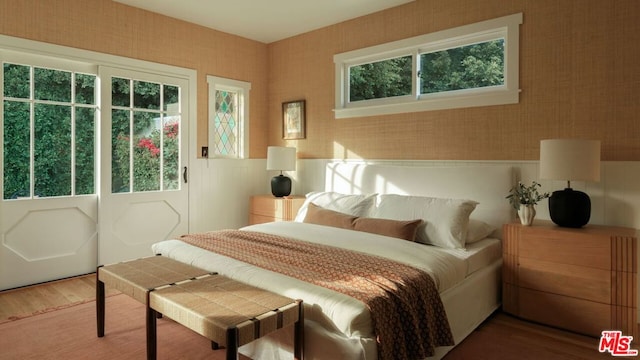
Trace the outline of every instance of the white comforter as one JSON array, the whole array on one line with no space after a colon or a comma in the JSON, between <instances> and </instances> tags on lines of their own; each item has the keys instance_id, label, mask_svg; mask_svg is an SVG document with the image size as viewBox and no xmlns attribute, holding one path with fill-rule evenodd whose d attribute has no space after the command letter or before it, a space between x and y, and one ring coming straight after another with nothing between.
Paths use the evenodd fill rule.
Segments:
<instances>
[{"instance_id":1,"label":"white comforter","mask_svg":"<svg viewBox=\"0 0 640 360\"><path fill-rule=\"evenodd\" d=\"M370 314L364 304L348 296L286 276L268 271L221 255L211 253L177 240L168 240L154 244L152 248L154 252L210 271L214 271L231 278L293 298L303 299L305 304L305 317L330 329L334 329L348 337L361 338L373 338ZM373 234L304 223L286 222L277 222L249 226L242 229L279 235L363 252L399 261L421 269L429 273L434 279L440 293L445 291L464 279L467 271L467 265L464 260L458 258L445 250L430 246Z\"/></svg>"}]
</instances>

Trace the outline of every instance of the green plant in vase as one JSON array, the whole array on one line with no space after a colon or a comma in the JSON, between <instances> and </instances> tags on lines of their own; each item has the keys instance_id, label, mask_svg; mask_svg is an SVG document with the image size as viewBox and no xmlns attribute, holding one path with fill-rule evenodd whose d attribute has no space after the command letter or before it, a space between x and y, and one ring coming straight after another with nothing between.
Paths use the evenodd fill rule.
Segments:
<instances>
[{"instance_id":1,"label":"green plant in vase","mask_svg":"<svg viewBox=\"0 0 640 360\"><path fill-rule=\"evenodd\" d=\"M541 193L540 191L541 185L533 180L531 185L527 186L520 182L509 190L509 195L506 196L513 208L517 211L522 224L525 225L531 225L536 214L535 206L540 201L551 196L548 192Z\"/></svg>"}]
</instances>

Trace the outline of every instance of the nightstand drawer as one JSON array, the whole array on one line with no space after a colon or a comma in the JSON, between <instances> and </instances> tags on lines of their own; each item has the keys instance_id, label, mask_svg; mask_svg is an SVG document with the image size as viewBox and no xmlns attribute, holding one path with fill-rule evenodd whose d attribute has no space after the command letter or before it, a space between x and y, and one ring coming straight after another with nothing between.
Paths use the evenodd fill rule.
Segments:
<instances>
[{"instance_id":1,"label":"nightstand drawer","mask_svg":"<svg viewBox=\"0 0 640 360\"><path fill-rule=\"evenodd\" d=\"M525 288L536 290L593 301L605 304L611 304L611 289L612 285L611 271L588 267L551 262L525 258L519 258L518 272L519 286Z\"/></svg>"},{"instance_id":2,"label":"nightstand drawer","mask_svg":"<svg viewBox=\"0 0 640 360\"><path fill-rule=\"evenodd\" d=\"M519 300L519 316L526 319L566 329L587 335L600 337L602 330L609 330L615 327L611 319L611 309L609 305L599 303L571 297L520 288L518 296Z\"/></svg>"},{"instance_id":3,"label":"nightstand drawer","mask_svg":"<svg viewBox=\"0 0 640 360\"><path fill-rule=\"evenodd\" d=\"M522 257L566 264L577 265L602 269L607 270L611 270L611 244L608 238L596 235L584 234L566 231L551 231L547 232L541 231L535 232L530 229L523 230L519 245L520 255Z\"/></svg>"},{"instance_id":4,"label":"nightstand drawer","mask_svg":"<svg viewBox=\"0 0 640 360\"><path fill-rule=\"evenodd\" d=\"M503 311L519 317L593 336L600 336L602 330L619 330L634 337L638 337L637 314L637 241L634 229L617 227L592 225L579 229L561 228L547 221L538 221L532 226L523 226L517 223L505 224L503 228Z\"/></svg>"},{"instance_id":5,"label":"nightstand drawer","mask_svg":"<svg viewBox=\"0 0 640 360\"><path fill-rule=\"evenodd\" d=\"M281 199L277 199L273 197L261 196L255 196L251 198L251 210L252 214L266 216L264 217L269 217L282 219L285 213L285 208L286 202Z\"/></svg>"},{"instance_id":6,"label":"nightstand drawer","mask_svg":"<svg viewBox=\"0 0 640 360\"><path fill-rule=\"evenodd\" d=\"M278 221L293 221L299 209L305 201L305 198L301 196L294 196L283 198L279 198L269 195L257 195L251 197L250 203L249 220L249 224L255 224Z\"/></svg>"},{"instance_id":7,"label":"nightstand drawer","mask_svg":"<svg viewBox=\"0 0 640 360\"><path fill-rule=\"evenodd\" d=\"M254 224L258 224L271 222L278 221L282 221L281 217L280 219L269 216L267 216L256 214L250 214L250 216L249 223L253 225Z\"/></svg>"}]
</instances>

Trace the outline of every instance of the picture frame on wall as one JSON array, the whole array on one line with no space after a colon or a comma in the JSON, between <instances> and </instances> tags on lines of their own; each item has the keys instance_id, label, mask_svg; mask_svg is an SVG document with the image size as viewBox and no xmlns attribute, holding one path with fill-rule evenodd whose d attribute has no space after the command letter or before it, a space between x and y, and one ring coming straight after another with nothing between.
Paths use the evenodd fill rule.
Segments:
<instances>
[{"instance_id":1,"label":"picture frame on wall","mask_svg":"<svg viewBox=\"0 0 640 360\"><path fill-rule=\"evenodd\" d=\"M295 100L297 101L284 102L282 103L283 123L283 139L289 140L300 139L305 139L306 137L305 100Z\"/></svg>"}]
</instances>

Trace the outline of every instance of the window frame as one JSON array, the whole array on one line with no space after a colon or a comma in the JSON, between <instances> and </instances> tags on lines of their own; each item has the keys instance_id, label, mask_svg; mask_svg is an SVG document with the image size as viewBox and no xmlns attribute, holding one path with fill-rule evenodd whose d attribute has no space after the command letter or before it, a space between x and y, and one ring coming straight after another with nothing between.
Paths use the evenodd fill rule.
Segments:
<instances>
[{"instance_id":1,"label":"window frame","mask_svg":"<svg viewBox=\"0 0 640 360\"><path fill-rule=\"evenodd\" d=\"M209 158L244 159L249 158L249 110L251 83L243 81L208 75L207 74L208 92L208 125L209 129L208 134ZM237 92L239 97L238 102L240 103L238 107L239 114L238 123L239 121L238 129L240 133L238 136L237 156L227 156L216 154L213 150L213 145L215 141L215 134L213 130L213 123L215 119L215 92L216 90Z\"/></svg>"},{"instance_id":2,"label":"window frame","mask_svg":"<svg viewBox=\"0 0 640 360\"><path fill-rule=\"evenodd\" d=\"M459 108L519 103L519 26L523 20L522 12L515 14L405 39L334 55L335 77L335 118L346 118ZM427 94L419 94L418 89L419 85L418 74L421 54L465 46L497 39L504 39L504 85L442 92ZM354 102L349 102L349 67L408 55L412 55L412 90L410 95L378 99L362 100Z\"/></svg>"},{"instance_id":3,"label":"window frame","mask_svg":"<svg viewBox=\"0 0 640 360\"><path fill-rule=\"evenodd\" d=\"M100 74L100 68L110 67L143 74L173 77L187 81L187 88L190 95L182 105L189 109L187 118L182 120L188 124L188 129L195 129L197 125L196 111L197 107L197 71L181 67L103 53L9 36L0 34L0 55L3 59L34 66L87 73L92 72L79 70L77 67L87 66L91 68L97 67ZM102 177L105 170L100 156L97 156L96 185L95 194L79 195L41 198L37 200L49 199L97 197L101 194L111 194L110 189L104 189ZM188 140L187 159L181 158L181 166L189 166L191 160L197 159L196 145L197 141L197 132L187 130L185 134ZM102 141L101 125L97 125L98 140L95 145L99 147ZM98 123L102 123L102 107L103 103L98 109ZM4 180L4 167L0 165L0 185ZM29 60L21 60L7 57L8 53L14 56L20 56ZM0 158L4 157L2 145L0 146ZM98 83L100 87L102 82L98 75ZM1 101L0 103L0 115L3 110ZM0 137L4 128L0 125ZM101 102L100 98L95 101ZM2 203L8 201L3 199ZM100 154L102 149L98 149Z\"/></svg>"},{"instance_id":4,"label":"window frame","mask_svg":"<svg viewBox=\"0 0 640 360\"><path fill-rule=\"evenodd\" d=\"M143 74L121 70L119 74L105 75L101 68L99 74L102 83L107 83L111 91L110 102L108 106L112 127L114 123L113 110L127 113L129 132L125 135L129 138L127 142L128 154L128 189L124 191L114 191L113 187L114 181L113 162L111 168L111 195L128 194L137 194L155 192L163 192L180 191L183 184L180 166L183 162L181 134L185 127L182 122L183 112L183 99L181 93L181 86L156 74ZM137 167L136 149L140 145L133 139L151 139L151 135L154 131L158 131L159 141L157 148L160 152L158 158L158 189L143 189L135 188L140 185L134 172ZM165 136L165 120L173 115L181 118L178 124L177 165L174 169L178 175L177 188L167 188L165 172L170 169L166 162L167 146ZM152 108L137 106L135 99L136 93L134 89L137 83L148 83L158 85L159 91L158 108ZM113 104L113 82L116 78L128 81L129 99L126 105ZM136 114L152 114L154 121L161 120L149 127L150 133L142 136L135 132ZM174 112L167 106L165 94L166 87L174 87L178 89L178 103L170 103L177 106ZM111 152L113 161L114 142L111 140ZM111 78L111 84L107 81Z\"/></svg>"},{"instance_id":5,"label":"window frame","mask_svg":"<svg viewBox=\"0 0 640 360\"><path fill-rule=\"evenodd\" d=\"M35 150L36 146L35 129L35 106L39 104L61 106L68 106L70 110L70 128L71 132L70 143L70 194L49 196L45 198L68 198L86 196L95 196L98 192L98 155L97 142L94 138L94 164L93 193L83 194L78 194L76 185L77 181L76 144L76 112L77 108L94 109L94 134L98 134L100 101L97 95L99 84L98 70L96 65L84 62L68 60L36 54L21 52L5 49L0 49L0 64L9 63L29 67L32 77L35 68L46 69L71 73L72 87L70 101L47 100L35 99L34 94L33 83L36 79L31 78L29 98L19 98L5 97L3 84L0 84L0 97L5 100L29 104L30 111L29 176L29 194L20 197L19 199L30 199L39 198L36 192ZM85 74L95 76L95 93L94 104L85 104L76 102L75 95L74 81L76 74ZM4 164L2 162L0 172L4 191ZM0 138L4 140L4 122L0 128ZM6 201L18 200L15 198L4 198L4 193L1 200ZM4 111L4 103L0 100L0 113ZM4 148L1 148L0 153L4 159ZM0 80L4 81L4 74L0 74Z\"/></svg>"}]
</instances>

